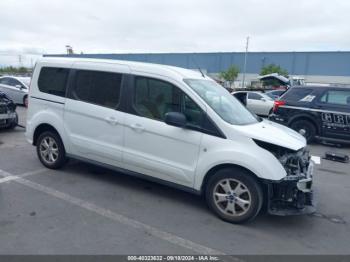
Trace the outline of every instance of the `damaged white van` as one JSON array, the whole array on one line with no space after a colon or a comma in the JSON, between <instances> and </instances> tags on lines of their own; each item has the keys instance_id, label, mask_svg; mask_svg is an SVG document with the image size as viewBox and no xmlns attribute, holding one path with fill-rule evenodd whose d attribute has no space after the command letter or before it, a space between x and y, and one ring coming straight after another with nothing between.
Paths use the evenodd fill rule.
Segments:
<instances>
[{"instance_id":1,"label":"damaged white van","mask_svg":"<svg viewBox=\"0 0 350 262\"><path fill-rule=\"evenodd\" d=\"M203 194L211 210L224 220L233 223L239 223L251 220L258 214L264 203L269 213L278 215L310 213L314 211L312 196L312 179L313 165L306 147L306 141L302 136L288 128L253 115L227 91L207 76L199 72L168 66L144 63L120 61L71 58L43 58L36 64L30 89L26 136L29 142L36 146L38 156L43 165L49 168L57 169L63 166L69 157L121 171L128 174L173 186L198 194Z\"/></svg>"}]
</instances>

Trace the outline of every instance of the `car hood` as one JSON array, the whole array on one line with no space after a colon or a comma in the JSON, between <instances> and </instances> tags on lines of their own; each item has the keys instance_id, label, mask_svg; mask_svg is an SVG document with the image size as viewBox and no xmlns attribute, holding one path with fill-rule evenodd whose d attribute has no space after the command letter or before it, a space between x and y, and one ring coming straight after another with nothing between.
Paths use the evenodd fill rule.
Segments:
<instances>
[{"instance_id":1,"label":"car hood","mask_svg":"<svg viewBox=\"0 0 350 262\"><path fill-rule=\"evenodd\" d=\"M295 131L289 128L265 119L258 123L250 125L238 126L233 127L243 135L251 138L269 143L290 149L296 151L306 146L306 139L301 135Z\"/></svg>"}]
</instances>

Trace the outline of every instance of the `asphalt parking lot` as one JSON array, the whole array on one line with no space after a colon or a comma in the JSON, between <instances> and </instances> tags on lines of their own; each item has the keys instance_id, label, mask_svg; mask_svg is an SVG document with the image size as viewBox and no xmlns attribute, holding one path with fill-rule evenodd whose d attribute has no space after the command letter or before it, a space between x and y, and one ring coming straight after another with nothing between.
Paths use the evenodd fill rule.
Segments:
<instances>
[{"instance_id":1,"label":"asphalt parking lot","mask_svg":"<svg viewBox=\"0 0 350 262\"><path fill-rule=\"evenodd\" d=\"M24 129L18 127L13 131L0 131L0 254L195 254L199 253L220 254L350 254L350 165L321 159L321 163L316 166L314 181L318 202L317 213L313 215L290 217L276 217L263 214L259 215L255 221L242 225L233 225L222 221L213 215L207 208L204 200L197 196L160 185L76 161L72 161L62 170L54 171L43 168L36 156L35 148L26 142L24 136ZM350 147L340 148L314 144L310 148L313 156L322 157L327 150L350 154ZM20 123L25 124L25 109L19 106Z\"/></svg>"}]
</instances>

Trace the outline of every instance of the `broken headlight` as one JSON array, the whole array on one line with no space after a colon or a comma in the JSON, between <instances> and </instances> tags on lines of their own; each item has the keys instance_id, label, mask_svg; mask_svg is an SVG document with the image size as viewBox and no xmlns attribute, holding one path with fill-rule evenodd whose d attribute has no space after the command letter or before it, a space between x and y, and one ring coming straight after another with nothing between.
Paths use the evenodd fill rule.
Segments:
<instances>
[{"instance_id":1,"label":"broken headlight","mask_svg":"<svg viewBox=\"0 0 350 262\"><path fill-rule=\"evenodd\" d=\"M307 171L309 166L310 160L310 156L309 151L305 148L295 151L276 145L261 141L255 139L255 143L259 146L267 150L273 154L280 162L285 169L287 174L286 180L298 180L307 176Z\"/></svg>"}]
</instances>

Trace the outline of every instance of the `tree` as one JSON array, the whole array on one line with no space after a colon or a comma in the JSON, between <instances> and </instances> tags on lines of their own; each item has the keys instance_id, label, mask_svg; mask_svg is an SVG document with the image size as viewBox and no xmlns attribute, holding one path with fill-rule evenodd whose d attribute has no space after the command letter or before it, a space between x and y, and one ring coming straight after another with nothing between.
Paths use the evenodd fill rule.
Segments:
<instances>
[{"instance_id":1,"label":"tree","mask_svg":"<svg viewBox=\"0 0 350 262\"><path fill-rule=\"evenodd\" d=\"M277 73L286 77L288 77L289 74L287 70L283 69L281 66L274 64L270 64L261 68L260 76L261 75L265 75L275 73Z\"/></svg>"},{"instance_id":2,"label":"tree","mask_svg":"<svg viewBox=\"0 0 350 262\"><path fill-rule=\"evenodd\" d=\"M231 65L227 70L220 73L220 78L225 80L225 81L229 82L230 88L231 88L233 83L237 78L240 71L238 67L234 65Z\"/></svg>"},{"instance_id":3,"label":"tree","mask_svg":"<svg viewBox=\"0 0 350 262\"><path fill-rule=\"evenodd\" d=\"M20 67L7 66L9 67L6 67L0 68L0 74L23 74L28 73L31 71L27 68L22 66Z\"/></svg>"}]
</instances>

